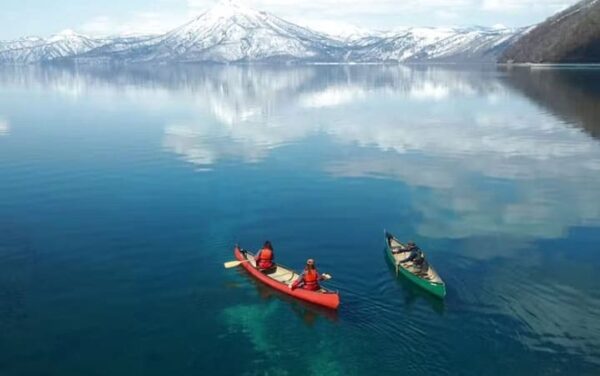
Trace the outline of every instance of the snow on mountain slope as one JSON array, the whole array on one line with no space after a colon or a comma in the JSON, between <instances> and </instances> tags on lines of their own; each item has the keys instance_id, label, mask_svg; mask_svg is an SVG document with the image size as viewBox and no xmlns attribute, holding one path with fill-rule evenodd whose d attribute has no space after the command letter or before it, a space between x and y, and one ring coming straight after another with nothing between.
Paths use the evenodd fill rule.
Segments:
<instances>
[{"instance_id":1,"label":"snow on mountain slope","mask_svg":"<svg viewBox=\"0 0 600 376\"><path fill-rule=\"evenodd\" d=\"M11 41L0 41L0 52L11 49L30 48L41 44L46 41L42 38L34 36L29 36L21 38Z\"/></svg>"},{"instance_id":2,"label":"snow on mountain slope","mask_svg":"<svg viewBox=\"0 0 600 376\"><path fill-rule=\"evenodd\" d=\"M475 29L466 29L460 30L450 37L429 46L423 50L424 56L420 56L421 59L435 60L440 61L448 60L453 61L480 61L495 62L498 56L508 45L516 40L524 30L522 29L497 29L477 28Z\"/></svg>"},{"instance_id":3,"label":"snow on mountain slope","mask_svg":"<svg viewBox=\"0 0 600 376\"><path fill-rule=\"evenodd\" d=\"M186 24L155 39L138 44L134 44L128 49L120 51L110 57L113 61L136 62L226 62L276 60L296 61L309 60L332 61L344 46L341 42L332 39L324 35L290 23L270 14L253 10L231 1L224 1ZM96 56L96 50L87 55Z\"/></svg>"},{"instance_id":4,"label":"snow on mountain slope","mask_svg":"<svg viewBox=\"0 0 600 376\"><path fill-rule=\"evenodd\" d=\"M135 37L118 37L107 39L93 39L68 30L47 39L35 38L25 38L17 41L0 43L0 64L24 64L44 62L73 62L83 64L118 64L149 63L154 64L211 62L216 63L271 62L343 63L440 61L448 62L481 61L492 62L520 34L520 30L489 28L400 28L386 32L368 32L357 28L346 35L332 36L293 24L271 14L251 9L231 0L224 0L189 22L163 35Z\"/></svg>"},{"instance_id":5,"label":"snow on mountain slope","mask_svg":"<svg viewBox=\"0 0 600 376\"><path fill-rule=\"evenodd\" d=\"M55 59L72 56L86 52L105 43L105 40L93 39L83 35L78 34L70 30L65 30L46 39L34 37L29 37L10 43L5 44L0 47L0 63L9 64L25 64L51 61Z\"/></svg>"},{"instance_id":6,"label":"snow on mountain slope","mask_svg":"<svg viewBox=\"0 0 600 376\"><path fill-rule=\"evenodd\" d=\"M355 41L353 48L344 58L348 61L359 61L363 62L382 61L407 62L416 61L450 61L454 62L469 61L486 61L493 62L504 47L512 41L515 35L519 34L521 30L485 28L478 27L457 29L451 28L409 28L388 33L380 37L368 37Z\"/></svg>"},{"instance_id":7,"label":"snow on mountain slope","mask_svg":"<svg viewBox=\"0 0 600 376\"><path fill-rule=\"evenodd\" d=\"M204 60L222 61L259 60L270 58L284 57L292 59L305 59L309 58L327 60L331 59L330 51L342 45L323 35L287 22L270 14L253 10L234 2L227 1L221 3L189 23L167 34L160 46L167 45L169 50L175 49L179 60L188 61Z\"/></svg>"}]
</instances>

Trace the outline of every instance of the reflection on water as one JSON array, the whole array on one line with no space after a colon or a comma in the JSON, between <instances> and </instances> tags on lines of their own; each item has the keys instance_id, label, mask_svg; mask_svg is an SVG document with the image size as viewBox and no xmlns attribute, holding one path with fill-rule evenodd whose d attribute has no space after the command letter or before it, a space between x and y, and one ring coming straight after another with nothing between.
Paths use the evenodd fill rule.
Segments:
<instances>
[{"instance_id":1,"label":"reflection on water","mask_svg":"<svg viewBox=\"0 0 600 376\"><path fill-rule=\"evenodd\" d=\"M573 72L469 70L424 67L412 68L397 66L358 67L309 67L287 68L263 67L217 67L213 66L151 71L99 71L29 70L25 74L3 75L3 80L26 85L40 85L76 95L91 90L129 90L137 96L158 91L166 97L183 94L194 110L188 117L165 123L164 147L202 170L209 170L222 161L261 162L276 149L324 134L341 146L362 148L364 152L330 156L320 167L334 177L376 177L396 180L415 189L428 189L414 204L423 218L419 230L422 236L448 238L504 234L550 238L561 237L570 226L597 225L600 220L600 146L580 130L596 134L598 125L598 93L571 83ZM552 111L540 111L524 98L514 96L514 87ZM559 113L569 124L556 120L553 113ZM586 74L598 77L598 70Z\"/></svg>"},{"instance_id":2,"label":"reflection on water","mask_svg":"<svg viewBox=\"0 0 600 376\"><path fill-rule=\"evenodd\" d=\"M8 135L10 131L10 127L8 121L5 120L0 117L0 136Z\"/></svg>"},{"instance_id":3,"label":"reflection on water","mask_svg":"<svg viewBox=\"0 0 600 376\"><path fill-rule=\"evenodd\" d=\"M600 96L600 87L597 83L600 78L600 70L594 69L565 68L561 69L538 68L530 69L515 68L510 70L506 80L510 87L515 87L518 91L542 106L549 111L569 123L582 128L592 136L596 138L600 137Z\"/></svg>"},{"instance_id":4,"label":"reflection on water","mask_svg":"<svg viewBox=\"0 0 600 376\"><path fill-rule=\"evenodd\" d=\"M413 187L432 189L426 203L418 203L423 216L427 218L420 230L421 235L439 237L462 237L495 233L525 234L540 237L560 237L568 226L598 223L600 204L597 188L600 184L600 147L577 129L556 121L551 115L537 111L527 102L513 97L502 76L493 71L467 72L439 69L411 69L403 67L347 68L333 69L303 68L283 76L277 71L230 68L235 72L206 75L201 92L203 110L212 112L217 120L213 123L191 119L185 124L167 125L164 145L190 162L207 168L221 160L238 159L250 163L262 160L274 149L320 134L325 134L341 145L356 145L369 149L368 153L324 161L322 168L337 177L381 176L396 179ZM475 185L480 179L503 180L510 192L504 197L490 197L489 191ZM443 214L450 211L459 214L451 222ZM550 182L540 186L539 181Z\"/></svg>"},{"instance_id":5,"label":"reflection on water","mask_svg":"<svg viewBox=\"0 0 600 376\"><path fill-rule=\"evenodd\" d=\"M575 364L585 373L600 364L600 298L597 292L598 256L590 249L600 226L600 149L599 136L600 70L498 70L490 68L374 66L292 67L191 66L125 70L46 68L1 68L0 83L5 100L21 95L47 105L40 112L65 101L88 117L72 126L64 115L46 128L30 126L40 120L6 106L0 109L0 134L6 157L23 150L31 153L33 162L10 161L3 173L11 179L0 196L0 210L30 213L32 197L42 204L47 200L62 214L65 199L90 210L82 218L112 208L107 221L123 220L135 242L166 232L154 255L163 262L164 253L189 226L195 243L199 225L189 218L208 217L210 230L221 233L218 245L207 244L205 258L220 257L237 237L281 236L286 256L299 265L307 248L337 277L332 283L342 293L342 308L337 315L292 300L234 272L225 276L203 264L206 279L196 293L200 302L210 295L215 306L207 325L223 325L228 332L214 341L249 342L244 354L252 358L236 366L258 373L293 374L285 363L316 373L360 374L367 370L403 370L415 374L457 374L468 361L473 375L497 363L497 352L515 361L497 372L521 370L520 365L548 361L539 373L562 371ZM385 268L380 252L382 226L394 226L421 243L448 284L448 299L441 303ZM27 311L20 296L0 276L0 302L17 313ZM166 282L178 279L166 273L151 296L186 295ZM307 338L312 338L319 353L309 362L296 360ZM129 237L114 228L99 228L93 239ZM105 265L117 267L121 256L108 245ZM136 117L158 122L158 129L134 127ZM68 139L76 157L50 147ZM184 270L191 264L174 251L170 262ZM20 268L26 278L14 279L20 285L28 284L30 267ZM13 259L0 237L0 257ZM38 157L36 147L47 142L49 153ZM141 255L153 254L145 249L131 258L144 265ZM11 326L17 316L0 312ZM59 168L45 160L58 154ZM92 154L105 150L106 161ZM100 138L107 132L116 132L115 138ZM155 149L136 148L143 143L152 144ZM91 184L71 188L90 177ZM50 175L50 185L38 183ZM122 143L129 136L138 143Z\"/></svg>"}]
</instances>

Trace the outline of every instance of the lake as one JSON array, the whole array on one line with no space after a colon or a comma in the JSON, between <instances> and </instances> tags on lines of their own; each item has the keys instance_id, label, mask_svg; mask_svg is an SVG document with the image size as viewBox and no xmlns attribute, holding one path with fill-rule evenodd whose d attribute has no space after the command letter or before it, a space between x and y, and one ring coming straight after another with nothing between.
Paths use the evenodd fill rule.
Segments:
<instances>
[{"instance_id":1,"label":"lake","mask_svg":"<svg viewBox=\"0 0 600 376\"><path fill-rule=\"evenodd\" d=\"M307 375L509 375L599 375L600 367L600 68L515 68L440 66L213 66L141 67L126 68L38 67L0 69L0 373L4 375ZM273 242L277 261L301 270L307 257L315 258L320 271L334 276L325 286L340 291L341 307L336 313L296 301L255 282L243 269L223 269L223 263L232 260L235 243L256 251L267 238ZM441 301L396 276L384 253L384 228L404 240L416 240L447 284L447 297Z\"/></svg>"}]
</instances>

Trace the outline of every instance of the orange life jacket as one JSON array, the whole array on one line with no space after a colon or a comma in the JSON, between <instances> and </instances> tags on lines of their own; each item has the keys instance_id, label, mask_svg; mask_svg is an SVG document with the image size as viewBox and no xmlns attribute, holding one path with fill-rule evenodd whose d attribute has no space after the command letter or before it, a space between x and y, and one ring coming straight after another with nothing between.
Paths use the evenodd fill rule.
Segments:
<instances>
[{"instance_id":1,"label":"orange life jacket","mask_svg":"<svg viewBox=\"0 0 600 376\"><path fill-rule=\"evenodd\" d=\"M303 280L304 282L303 288L305 289L314 291L319 289L320 287L318 281L319 277L317 271L314 269L310 270L305 271Z\"/></svg>"},{"instance_id":2,"label":"orange life jacket","mask_svg":"<svg viewBox=\"0 0 600 376\"><path fill-rule=\"evenodd\" d=\"M267 248L263 248L259 253L257 261L257 266L262 269L266 269L272 267L273 265L273 252L272 250Z\"/></svg>"}]
</instances>

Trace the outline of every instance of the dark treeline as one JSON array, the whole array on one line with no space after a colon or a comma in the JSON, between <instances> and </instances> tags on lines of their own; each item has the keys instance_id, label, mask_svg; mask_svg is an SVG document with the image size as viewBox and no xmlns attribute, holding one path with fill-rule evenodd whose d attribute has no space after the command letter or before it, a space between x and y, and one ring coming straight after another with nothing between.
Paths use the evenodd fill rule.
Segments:
<instances>
[{"instance_id":1,"label":"dark treeline","mask_svg":"<svg viewBox=\"0 0 600 376\"><path fill-rule=\"evenodd\" d=\"M501 57L499 62L530 63L600 63L600 0L584 0L550 18L536 27L507 49Z\"/></svg>"}]
</instances>

